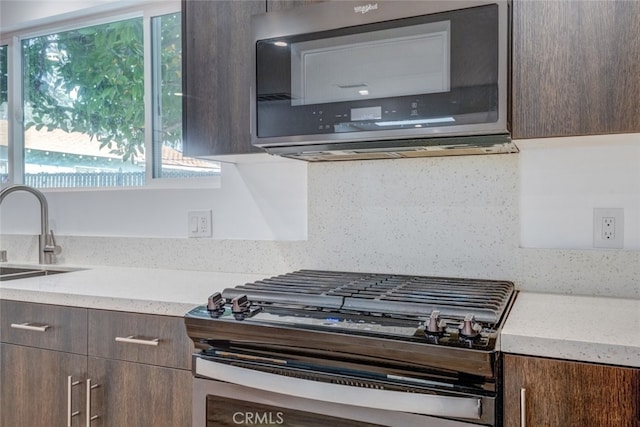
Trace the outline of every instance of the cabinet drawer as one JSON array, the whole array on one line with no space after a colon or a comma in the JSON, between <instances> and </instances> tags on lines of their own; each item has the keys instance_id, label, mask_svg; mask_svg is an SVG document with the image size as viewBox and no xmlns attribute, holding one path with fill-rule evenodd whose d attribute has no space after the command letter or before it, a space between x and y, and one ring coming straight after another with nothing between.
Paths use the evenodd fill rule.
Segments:
<instances>
[{"instance_id":1,"label":"cabinet drawer","mask_svg":"<svg viewBox=\"0 0 640 427\"><path fill-rule=\"evenodd\" d=\"M139 314L97 310L89 310L88 323L88 354L94 356L183 369L190 369L193 346L186 332L183 318L155 315Z\"/></svg>"},{"instance_id":2,"label":"cabinet drawer","mask_svg":"<svg viewBox=\"0 0 640 427\"><path fill-rule=\"evenodd\" d=\"M2 300L0 304L1 321L0 326L0 341L20 345L80 354L87 354L87 310L82 308L70 307Z\"/></svg>"}]
</instances>

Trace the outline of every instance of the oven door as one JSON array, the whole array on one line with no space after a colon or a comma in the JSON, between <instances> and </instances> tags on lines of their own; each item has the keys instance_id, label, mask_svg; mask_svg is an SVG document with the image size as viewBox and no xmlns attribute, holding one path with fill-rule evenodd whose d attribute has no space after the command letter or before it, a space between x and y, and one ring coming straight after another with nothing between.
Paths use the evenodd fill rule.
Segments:
<instances>
[{"instance_id":1,"label":"oven door","mask_svg":"<svg viewBox=\"0 0 640 427\"><path fill-rule=\"evenodd\" d=\"M493 399L482 396L459 396L402 392L359 387L348 381L343 384L335 384L270 373L213 361L198 357L195 361L193 427L276 425L291 427L305 427L326 425L359 426L446 427L492 425L494 404ZM313 372L308 377L313 378Z\"/></svg>"}]
</instances>

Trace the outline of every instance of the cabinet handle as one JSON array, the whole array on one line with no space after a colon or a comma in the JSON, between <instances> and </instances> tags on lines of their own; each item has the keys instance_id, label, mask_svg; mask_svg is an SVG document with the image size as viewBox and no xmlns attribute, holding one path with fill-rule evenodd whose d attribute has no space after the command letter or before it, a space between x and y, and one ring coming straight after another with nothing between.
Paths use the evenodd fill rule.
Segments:
<instances>
[{"instance_id":1,"label":"cabinet handle","mask_svg":"<svg viewBox=\"0 0 640 427\"><path fill-rule=\"evenodd\" d=\"M151 339L145 339L135 338L135 336L131 335L132 336L124 337L116 337L114 341L119 342L144 345L153 346L158 346L159 344L159 338Z\"/></svg>"},{"instance_id":2,"label":"cabinet handle","mask_svg":"<svg viewBox=\"0 0 640 427\"><path fill-rule=\"evenodd\" d=\"M11 328L18 329L33 331L40 332L45 332L51 326L47 325L37 325L31 324L28 322L24 322L26 323L12 323L10 326Z\"/></svg>"},{"instance_id":3,"label":"cabinet handle","mask_svg":"<svg viewBox=\"0 0 640 427\"><path fill-rule=\"evenodd\" d=\"M80 411L72 412L72 387L80 384L80 381L73 381L72 376L68 376L67 381L67 427L72 427L72 418L80 414Z\"/></svg>"},{"instance_id":4,"label":"cabinet handle","mask_svg":"<svg viewBox=\"0 0 640 427\"><path fill-rule=\"evenodd\" d=\"M526 390L525 388L521 388L520 393L520 426L522 427L526 427Z\"/></svg>"},{"instance_id":5,"label":"cabinet handle","mask_svg":"<svg viewBox=\"0 0 640 427\"><path fill-rule=\"evenodd\" d=\"M94 389L99 387L99 385L91 385L91 379L87 379L86 382L86 427L89 427L92 421L94 421L100 417L97 415L91 416L91 391Z\"/></svg>"}]
</instances>

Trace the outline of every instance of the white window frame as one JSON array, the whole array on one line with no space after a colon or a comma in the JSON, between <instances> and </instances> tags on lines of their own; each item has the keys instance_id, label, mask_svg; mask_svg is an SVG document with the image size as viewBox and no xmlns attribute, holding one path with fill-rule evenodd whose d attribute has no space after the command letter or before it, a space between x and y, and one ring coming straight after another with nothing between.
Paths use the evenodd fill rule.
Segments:
<instances>
[{"instance_id":1,"label":"white window frame","mask_svg":"<svg viewBox=\"0 0 640 427\"><path fill-rule=\"evenodd\" d=\"M8 66L8 135L9 139L8 152L9 174L8 185L22 183L24 174L24 152L23 94L22 83L22 59L21 48L23 40L55 33L122 20L143 17L144 66L145 80L144 86L145 124L145 164L146 182L144 186L121 187L81 187L43 188L48 192L101 191L152 189L175 188L196 189L201 188L208 189L221 187L221 176L177 178L153 178L153 171L153 87L152 70L153 60L152 55L151 22L152 18L182 11L180 1L160 2L142 2L139 6L107 12L85 13L82 17L64 20L51 19L47 24L15 31L0 39L0 44L8 46L7 58Z\"/></svg>"},{"instance_id":2,"label":"white window frame","mask_svg":"<svg viewBox=\"0 0 640 427\"><path fill-rule=\"evenodd\" d=\"M23 175L23 151L16 148L24 146L23 135L16 123L22 123L21 117L22 109L16 109L16 94L21 91L21 85L16 86L16 80L15 76L21 75L20 66L20 58L16 61L15 49L18 38L15 36L11 37L0 38L0 45L7 45L7 66L8 78L7 87L8 91L7 108L8 116L7 120L8 144L8 180L7 185L21 183L21 178Z\"/></svg>"}]
</instances>

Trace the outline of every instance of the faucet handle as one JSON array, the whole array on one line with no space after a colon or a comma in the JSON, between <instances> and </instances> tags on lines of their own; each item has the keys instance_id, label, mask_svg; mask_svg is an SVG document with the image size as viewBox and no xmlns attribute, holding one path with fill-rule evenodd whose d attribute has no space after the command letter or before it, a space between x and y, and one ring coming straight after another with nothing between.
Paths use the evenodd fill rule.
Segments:
<instances>
[{"instance_id":1,"label":"faucet handle","mask_svg":"<svg viewBox=\"0 0 640 427\"><path fill-rule=\"evenodd\" d=\"M50 253L57 255L61 253L62 252L62 248L56 244L55 236L53 230L50 230L48 238L49 242L45 245L44 250L45 252Z\"/></svg>"}]
</instances>

